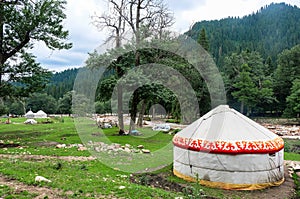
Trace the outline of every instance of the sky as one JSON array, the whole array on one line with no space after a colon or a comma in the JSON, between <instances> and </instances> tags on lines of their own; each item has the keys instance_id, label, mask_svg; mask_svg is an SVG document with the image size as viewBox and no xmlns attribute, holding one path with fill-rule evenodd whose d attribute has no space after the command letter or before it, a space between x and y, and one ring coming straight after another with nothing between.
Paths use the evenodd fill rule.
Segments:
<instances>
[{"instance_id":1,"label":"sky","mask_svg":"<svg viewBox=\"0 0 300 199\"><path fill-rule=\"evenodd\" d=\"M69 35L68 42L73 42L73 47L68 50L48 50L46 46L43 43L39 42L35 44L33 51L42 67L54 72L59 72L68 69L81 67L85 66L85 61L88 57L88 53L92 52L102 46L107 36L106 32L102 30L98 30L92 23L91 16L100 15L107 9L107 0L67 0L67 3L65 12L67 16L66 20L64 22L65 29L69 30ZM263 6L271 4L272 2L277 3L283 2L300 7L300 0L164 0L170 9L174 13L175 21L172 30L178 33L183 33L189 29L195 22L206 20L217 20L231 16L232 17L242 17L257 11Z\"/></svg>"}]
</instances>

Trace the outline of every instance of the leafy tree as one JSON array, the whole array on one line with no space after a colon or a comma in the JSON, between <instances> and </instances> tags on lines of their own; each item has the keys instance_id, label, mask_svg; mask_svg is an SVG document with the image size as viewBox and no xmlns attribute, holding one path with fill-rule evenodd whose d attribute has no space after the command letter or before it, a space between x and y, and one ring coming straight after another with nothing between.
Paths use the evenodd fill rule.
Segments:
<instances>
[{"instance_id":1,"label":"leafy tree","mask_svg":"<svg viewBox=\"0 0 300 199\"><path fill-rule=\"evenodd\" d=\"M209 51L209 44L208 40L206 36L206 33L204 28L202 28L198 39L198 43L207 51Z\"/></svg>"},{"instance_id":2,"label":"leafy tree","mask_svg":"<svg viewBox=\"0 0 300 199\"><path fill-rule=\"evenodd\" d=\"M275 95L279 102L277 106L278 111L282 112L286 107L286 99L291 93L291 88L293 84L292 82L295 80L300 78L300 45L297 45L293 47L293 48L285 50L281 53L278 56L278 65L274 75L275 82L274 83L274 91Z\"/></svg>"},{"instance_id":3,"label":"leafy tree","mask_svg":"<svg viewBox=\"0 0 300 199\"><path fill-rule=\"evenodd\" d=\"M48 114L51 114L56 113L57 109L57 102L53 97L48 95L45 93L35 93L28 99L27 110L30 109L34 112L36 112L40 110L42 110Z\"/></svg>"},{"instance_id":4,"label":"leafy tree","mask_svg":"<svg viewBox=\"0 0 300 199\"><path fill-rule=\"evenodd\" d=\"M274 105L277 100L274 94L273 87L273 82L269 79L265 79L260 86L259 89L256 101L257 103L257 107L254 108L259 109L260 109L265 112L268 111L273 111L274 109Z\"/></svg>"},{"instance_id":5,"label":"leafy tree","mask_svg":"<svg viewBox=\"0 0 300 199\"><path fill-rule=\"evenodd\" d=\"M4 103L2 99L0 97L0 115L8 114L8 110L9 111L7 107Z\"/></svg>"},{"instance_id":6,"label":"leafy tree","mask_svg":"<svg viewBox=\"0 0 300 199\"><path fill-rule=\"evenodd\" d=\"M241 104L241 109L245 104L254 111L264 110L265 112L276 101L272 87L272 79L269 75L267 70L265 70L266 66L264 64L260 54L254 51L252 52L248 51L243 51L239 54L234 52L231 56L226 57L224 61L225 65L223 70L223 74L225 81L227 91L227 95L229 104L235 106L237 105L235 100L238 100ZM252 93L254 95L252 100L250 98ZM243 97L244 92L247 96L247 100L244 95ZM249 89L249 93L247 95L247 89ZM242 89L243 91L239 90Z\"/></svg>"},{"instance_id":7,"label":"leafy tree","mask_svg":"<svg viewBox=\"0 0 300 199\"><path fill-rule=\"evenodd\" d=\"M297 79L293 81L293 85L291 89L291 94L287 97L286 102L287 100L287 108L285 110L285 115L290 116L295 116L299 117L300 115L300 79Z\"/></svg>"},{"instance_id":8,"label":"leafy tree","mask_svg":"<svg viewBox=\"0 0 300 199\"><path fill-rule=\"evenodd\" d=\"M9 113L16 115L24 115L24 108L22 103L16 101L14 102L11 104L10 103L9 109Z\"/></svg>"},{"instance_id":9,"label":"leafy tree","mask_svg":"<svg viewBox=\"0 0 300 199\"><path fill-rule=\"evenodd\" d=\"M236 82L233 86L236 90L232 93L233 97L237 99L240 103L241 101L241 107L240 109L241 113L244 113L244 106L247 106L249 112L249 109L255 106L257 102L256 99L257 93L258 95L258 90L250 76L250 69L248 65L247 64L243 64L241 69L242 69L238 77Z\"/></svg>"},{"instance_id":10,"label":"leafy tree","mask_svg":"<svg viewBox=\"0 0 300 199\"><path fill-rule=\"evenodd\" d=\"M165 29L169 27L173 24L173 19L172 15L162 1L158 0L112 0L107 2L112 5L111 13L106 13L101 16L98 16L94 22L97 25L102 28L106 28L110 30L111 34L108 40L112 38L115 39L116 45L116 49L120 47L124 32L129 32L133 34L133 40L135 45L139 46L141 42L145 39L149 37L155 37L162 38ZM134 96L131 109L130 108L131 121L136 120L138 100L138 96ZM122 88L118 83L118 119L122 121L122 106L121 108L122 100L121 98L122 94ZM122 57L119 57L115 64L112 64L117 74L117 78L119 78L124 74L124 70L120 66ZM135 66L139 66L141 61L140 58L140 53L137 49L134 53L135 54L133 65ZM131 122L130 127L131 131L134 127L134 123ZM122 122L121 123L120 127L122 129Z\"/></svg>"},{"instance_id":11,"label":"leafy tree","mask_svg":"<svg viewBox=\"0 0 300 199\"><path fill-rule=\"evenodd\" d=\"M110 101L103 102L101 101L96 101L95 103L95 107L96 113L101 114L111 113Z\"/></svg>"},{"instance_id":12,"label":"leafy tree","mask_svg":"<svg viewBox=\"0 0 300 199\"><path fill-rule=\"evenodd\" d=\"M65 0L39 0L35 1L27 0L8 0L0 2L0 98L8 95L13 96L27 96L32 92L40 90L45 84L49 74L47 70L43 69L39 64L35 62L35 57L29 52L33 47L34 42L41 41L45 43L47 47L53 50L58 49L69 49L73 45L64 42L68 35L68 31L63 30L62 20L67 16L63 12L64 6L66 2Z\"/></svg>"},{"instance_id":13,"label":"leafy tree","mask_svg":"<svg viewBox=\"0 0 300 199\"><path fill-rule=\"evenodd\" d=\"M72 112L72 92L70 91L65 94L64 95L63 97L58 100L58 107L57 109L58 113L65 114L69 114L69 116Z\"/></svg>"}]
</instances>

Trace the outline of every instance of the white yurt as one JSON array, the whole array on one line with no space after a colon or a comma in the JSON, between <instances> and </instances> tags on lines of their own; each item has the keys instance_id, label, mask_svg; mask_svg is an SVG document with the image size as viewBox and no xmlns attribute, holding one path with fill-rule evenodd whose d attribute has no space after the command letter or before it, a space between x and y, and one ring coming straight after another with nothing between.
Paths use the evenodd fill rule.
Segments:
<instances>
[{"instance_id":1,"label":"white yurt","mask_svg":"<svg viewBox=\"0 0 300 199\"><path fill-rule=\"evenodd\" d=\"M25 115L26 118L30 119L34 118L35 115L34 114L30 109Z\"/></svg>"},{"instance_id":2,"label":"white yurt","mask_svg":"<svg viewBox=\"0 0 300 199\"><path fill-rule=\"evenodd\" d=\"M199 180L199 184L226 189L249 190L261 189L272 186L277 186L284 182L284 161L283 157L284 151L284 142L282 138L240 113L226 105L220 105L203 116L181 131L176 134L173 139L174 149L174 164L173 171L175 175L186 180L193 181Z\"/></svg>"},{"instance_id":3,"label":"white yurt","mask_svg":"<svg viewBox=\"0 0 300 199\"><path fill-rule=\"evenodd\" d=\"M34 118L47 118L47 115L44 111L40 110L38 112L34 114Z\"/></svg>"}]
</instances>

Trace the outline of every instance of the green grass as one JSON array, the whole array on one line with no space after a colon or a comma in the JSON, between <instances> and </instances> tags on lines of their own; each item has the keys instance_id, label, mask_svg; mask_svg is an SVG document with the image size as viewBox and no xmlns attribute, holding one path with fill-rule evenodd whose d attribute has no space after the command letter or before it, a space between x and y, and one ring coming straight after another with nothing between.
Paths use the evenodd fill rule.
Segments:
<instances>
[{"instance_id":1,"label":"green grass","mask_svg":"<svg viewBox=\"0 0 300 199\"><path fill-rule=\"evenodd\" d=\"M285 152L284 154L284 158L285 160L300 161L300 154L294 153Z\"/></svg>"},{"instance_id":2,"label":"green grass","mask_svg":"<svg viewBox=\"0 0 300 199\"><path fill-rule=\"evenodd\" d=\"M285 145L284 159L287 160L300 161L300 150L299 152L300 146L300 140L298 139L284 139Z\"/></svg>"},{"instance_id":3,"label":"green grass","mask_svg":"<svg viewBox=\"0 0 300 199\"><path fill-rule=\"evenodd\" d=\"M114 164L114 160L108 156L106 160L103 156L105 165L97 160L93 161L83 162L76 161L70 162L59 160L52 160L32 161L12 158L4 158L0 160L0 173L27 184L41 186L48 186L52 188L57 188L66 194L71 192L71 198L96 198L100 195L110 195L127 198L171 198L184 195L183 193L174 193L163 190L131 183L129 179L130 173L126 173L118 170L118 165L110 166L106 166ZM12 124L6 124L0 123L0 139L5 143L18 143L23 148L0 148L0 153L13 154L26 154L45 155L68 156L90 156L90 151L79 151L75 148L56 149L55 145L49 146L40 146L43 144L53 142L68 144L73 144L86 143L89 141L111 143L118 143L122 145L129 144L134 147L141 145L150 150L152 154L159 151L161 147L171 143L172 136L161 132L152 131L150 128L145 128L137 129L143 134L140 136L118 136L118 128L100 130L92 120L79 118L75 120L66 116L63 123L60 118L56 118L52 119L53 123L43 124L46 119L40 119L39 124L33 125L24 125L25 118L11 118ZM195 193L201 192L206 195L218 198L242 198L244 194L251 195L251 192L230 192L223 190L206 187L187 182L177 177L172 174L172 166L170 165L154 173L166 173L168 181L184 184L191 186ZM300 145L300 140L285 140L285 145L288 151L285 151L285 160L296 160L300 161L300 156L299 151L291 151ZM15 193L13 189L5 186L0 186L0 197L15 198L30 198L35 197L27 193ZM35 175L41 175L53 181L52 183L44 183L38 184L34 182ZM149 156L143 156L147 159L146 163L148 167L155 166L154 163L161 163L151 160L156 157L151 155ZM120 155L116 161L127 162ZM141 163L134 166L137 168L146 166ZM125 186L125 189L119 189L120 186Z\"/></svg>"},{"instance_id":4,"label":"green grass","mask_svg":"<svg viewBox=\"0 0 300 199\"><path fill-rule=\"evenodd\" d=\"M292 175L295 185L295 198L300 198L300 181L299 176L295 173L293 173L293 177Z\"/></svg>"},{"instance_id":5,"label":"green grass","mask_svg":"<svg viewBox=\"0 0 300 199\"><path fill-rule=\"evenodd\" d=\"M75 148L65 149L56 149L55 146L39 146L51 142L56 142L64 144L73 144L86 143L91 140L95 142L98 141L109 143L119 143L123 145L129 144L136 148L139 145L143 145L148 149L155 151L159 149L163 146L171 142L172 136L159 132L153 131L149 128L137 129L144 135L140 136L118 136L118 128L104 129L104 130L97 128L94 121L90 120L85 120L82 124L77 121L80 125L76 130L74 120L66 116L63 123L58 119L53 119L53 123L47 124L40 123L35 125L22 124L27 119L23 118L11 118L12 124L0 124L0 139L6 143L12 142L21 145L23 149L15 148L0 149L0 153L11 154L24 154L47 155L52 155L65 156L69 155L74 156L88 156L91 154L87 151L79 151ZM45 121L45 119L40 119L39 122Z\"/></svg>"},{"instance_id":6,"label":"green grass","mask_svg":"<svg viewBox=\"0 0 300 199\"><path fill-rule=\"evenodd\" d=\"M110 195L127 198L172 198L183 194L169 192L159 189L153 189L153 188L130 183L130 174L115 170L104 165L95 159L95 161L81 162L75 161L71 162L50 160L52 161L32 161L30 162L19 159L2 159L0 163L0 172L12 178L30 185L38 185L47 186L53 188L57 188L66 194L67 191L73 193L71 197L78 198L97 198L97 195ZM34 179L36 175L41 175L51 180L51 183L36 183ZM119 189L120 186L125 186L125 189Z\"/></svg>"},{"instance_id":7,"label":"green grass","mask_svg":"<svg viewBox=\"0 0 300 199\"><path fill-rule=\"evenodd\" d=\"M38 195L34 194L33 194L26 191L17 191L14 189L5 185L0 185L0 197L4 199L16 199L14 198L23 199L33 198Z\"/></svg>"}]
</instances>

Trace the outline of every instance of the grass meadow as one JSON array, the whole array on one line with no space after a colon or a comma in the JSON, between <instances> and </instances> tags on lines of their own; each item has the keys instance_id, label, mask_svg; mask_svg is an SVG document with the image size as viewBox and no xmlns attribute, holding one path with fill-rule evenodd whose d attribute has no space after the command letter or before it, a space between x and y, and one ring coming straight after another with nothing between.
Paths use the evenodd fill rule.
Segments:
<instances>
[{"instance_id":1,"label":"grass meadow","mask_svg":"<svg viewBox=\"0 0 300 199\"><path fill-rule=\"evenodd\" d=\"M118 143L122 145L129 144L134 147L141 145L153 152L172 141L172 136L168 134L160 132L155 132L148 128L143 128L138 130L144 135L140 136L118 136L118 128L100 130L92 120L83 121L82 125L76 128L73 118L67 117L63 118L57 117L47 121L46 119L39 119L38 124L32 125L24 124L25 118L11 118L11 124L4 124L4 118L0 124L0 141L3 145L0 149L0 154L9 154L13 156L6 156L0 159L0 175L13 179L28 185L46 187L54 190L58 190L62 198L107 198L111 197L122 198L173 198L177 197L188 198L205 198L207 195L213 198L241 198L243 194L240 192L231 192L228 196L228 191L210 188L183 181L172 174L172 163L152 174L159 175L163 174L170 184L175 183L180 184L190 190L189 192L177 192L151 186L146 183L148 179L146 174L140 174L137 178L141 183L132 183L132 174L122 171L117 168L107 166L97 159L95 160L83 161L52 159L34 159L14 158L14 155L25 155L62 156L81 156L86 157L91 155L89 151L78 151L76 147L68 148L55 148L56 144L79 144L88 142L89 140L113 143ZM12 188L5 185L0 185L0 197L5 198L32 198L36 196L28 191L16 192ZM300 154L291 150L285 153L285 160L300 160ZM33 179L38 175L51 179L52 183L37 182ZM290 149L300 144L300 140L285 140Z\"/></svg>"}]
</instances>

